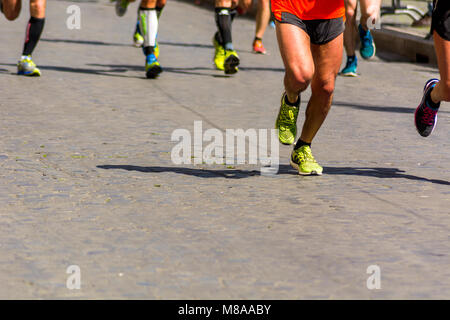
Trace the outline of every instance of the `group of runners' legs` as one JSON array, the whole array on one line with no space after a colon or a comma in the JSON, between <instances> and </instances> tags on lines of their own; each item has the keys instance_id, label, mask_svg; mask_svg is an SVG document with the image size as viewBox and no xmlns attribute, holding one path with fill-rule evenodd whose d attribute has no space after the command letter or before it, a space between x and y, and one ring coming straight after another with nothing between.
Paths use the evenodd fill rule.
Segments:
<instances>
[{"instance_id":1,"label":"group of runners' legs","mask_svg":"<svg viewBox=\"0 0 450 320\"><path fill-rule=\"evenodd\" d=\"M268 0L257 0L257 18L253 48L254 53L265 53L262 38L271 16L270 7L276 23L276 33L281 56L285 67L284 84L285 90L282 95L275 126L278 130L280 143L294 146L289 160L301 175L322 175L323 169L312 156L311 145L331 108L336 79L341 65L344 49L347 55L347 62L341 74L347 76L357 76L357 65L355 35L359 34L361 44L359 52L362 58L369 59L375 56L376 48L370 31L379 16L381 0L360 0L361 20L356 26L356 14L359 0L299 0L295 1L271 0L271 7ZM415 124L419 134L425 137L431 134L436 125L438 110L442 101L450 101L450 0L434 0L434 8L432 20L432 28L440 75L440 79L431 79L426 82L422 99L415 113ZM250 8L253 0L216 0L214 13L217 30L213 36L214 52L214 66L229 75L238 72L240 60L232 42L232 24L239 10L242 14ZM140 0L135 31L133 35L134 46L142 47L145 58L145 71L147 78L157 78L163 69L158 61L159 49L157 40L159 20L167 0ZM41 73L30 57L38 42L44 26L46 0L30 0L30 17L26 30L26 36L22 55L18 63L18 74L38 77ZM22 0L0 0L1 10L8 20L14 20L20 15ZM297 120L300 109L301 94L309 87L311 88L311 95L305 109L305 116L298 140L297 138ZM116 0L116 14L122 16L126 13L128 5L136 0Z\"/></svg>"}]
</instances>

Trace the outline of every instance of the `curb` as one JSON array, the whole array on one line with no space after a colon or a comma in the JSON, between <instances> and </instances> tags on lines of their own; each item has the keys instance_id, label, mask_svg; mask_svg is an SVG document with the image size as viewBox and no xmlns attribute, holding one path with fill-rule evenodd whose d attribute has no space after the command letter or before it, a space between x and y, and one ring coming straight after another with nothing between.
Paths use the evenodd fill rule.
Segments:
<instances>
[{"instance_id":1,"label":"curb","mask_svg":"<svg viewBox=\"0 0 450 320\"><path fill-rule=\"evenodd\" d=\"M432 40L427 40L417 35L405 32L398 28L387 26L377 30L373 30L372 32L377 48L381 51L383 51L396 54L401 56L412 62L421 63L428 63L433 65L437 65L437 59L434 47L434 44Z\"/></svg>"}]
</instances>

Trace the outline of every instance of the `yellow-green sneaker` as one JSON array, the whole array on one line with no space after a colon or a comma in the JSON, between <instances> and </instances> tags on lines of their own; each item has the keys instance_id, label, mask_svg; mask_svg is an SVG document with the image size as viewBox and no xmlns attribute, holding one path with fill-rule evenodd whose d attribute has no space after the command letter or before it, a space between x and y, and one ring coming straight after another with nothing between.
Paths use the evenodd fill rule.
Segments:
<instances>
[{"instance_id":1,"label":"yellow-green sneaker","mask_svg":"<svg viewBox=\"0 0 450 320\"><path fill-rule=\"evenodd\" d=\"M19 75L30 76L40 76L41 74L40 70L37 68L36 64L32 61L31 56L22 56L20 61L18 61L17 66L18 70L17 74Z\"/></svg>"},{"instance_id":2,"label":"yellow-green sneaker","mask_svg":"<svg viewBox=\"0 0 450 320\"><path fill-rule=\"evenodd\" d=\"M144 43L144 39L140 32L135 32L133 36L133 45L138 48L142 47L143 43Z\"/></svg>"},{"instance_id":3,"label":"yellow-green sneaker","mask_svg":"<svg viewBox=\"0 0 450 320\"><path fill-rule=\"evenodd\" d=\"M299 108L292 106L287 105L285 101L286 97L286 93L282 94L280 109L276 121L275 128L278 129L278 135L280 143L287 145L292 145L295 141L297 130L297 124L296 126Z\"/></svg>"},{"instance_id":4,"label":"yellow-green sneaker","mask_svg":"<svg viewBox=\"0 0 450 320\"><path fill-rule=\"evenodd\" d=\"M225 50L224 65L224 70L225 74L233 74L238 72L238 66L240 63L240 61L236 51L232 50Z\"/></svg>"},{"instance_id":5,"label":"yellow-green sneaker","mask_svg":"<svg viewBox=\"0 0 450 320\"><path fill-rule=\"evenodd\" d=\"M214 63L217 69L220 70L224 70L225 55L225 51L223 47L219 43L216 39L215 35L213 38L213 44L215 48Z\"/></svg>"},{"instance_id":6,"label":"yellow-green sneaker","mask_svg":"<svg viewBox=\"0 0 450 320\"><path fill-rule=\"evenodd\" d=\"M310 147L307 144L301 147L292 151L290 162L292 167L298 170L299 175L322 175L323 169L316 161L312 154Z\"/></svg>"}]
</instances>

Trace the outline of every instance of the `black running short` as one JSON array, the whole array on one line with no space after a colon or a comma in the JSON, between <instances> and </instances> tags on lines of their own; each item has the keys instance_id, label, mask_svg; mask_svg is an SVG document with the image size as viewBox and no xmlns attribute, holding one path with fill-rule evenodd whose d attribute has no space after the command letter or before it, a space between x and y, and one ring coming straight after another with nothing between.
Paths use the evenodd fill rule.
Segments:
<instances>
[{"instance_id":1,"label":"black running short","mask_svg":"<svg viewBox=\"0 0 450 320\"><path fill-rule=\"evenodd\" d=\"M433 12L432 19L432 30L436 31L444 40L450 41L450 0L434 0Z\"/></svg>"},{"instance_id":2,"label":"black running short","mask_svg":"<svg viewBox=\"0 0 450 320\"><path fill-rule=\"evenodd\" d=\"M322 45L327 43L333 40L343 33L345 29L345 25L343 17L334 19L305 20L302 20L295 15L291 13L285 12L281 12L281 20L276 20L280 23L285 23L295 25L303 30L309 35L311 43L318 45Z\"/></svg>"}]
</instances>

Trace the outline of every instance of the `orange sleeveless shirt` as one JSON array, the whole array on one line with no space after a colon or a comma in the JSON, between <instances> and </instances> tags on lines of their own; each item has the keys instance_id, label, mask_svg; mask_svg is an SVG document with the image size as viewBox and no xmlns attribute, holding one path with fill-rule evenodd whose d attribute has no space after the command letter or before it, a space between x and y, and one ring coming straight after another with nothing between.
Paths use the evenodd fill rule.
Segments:
<instances>
[{"instance_id":1,"label":"orange sleeveless shirt","mask_svg":"<svg viewBox=\"0 0 450 320\"><path fill-rule=\"evenodd\" d=\"M271 9L276 19L281 21L281 12L287 12L293 14L302 20L332 19L343 17L345 16L345 11L344 0L271 0Z\"/></svg>"}]
</instances>

